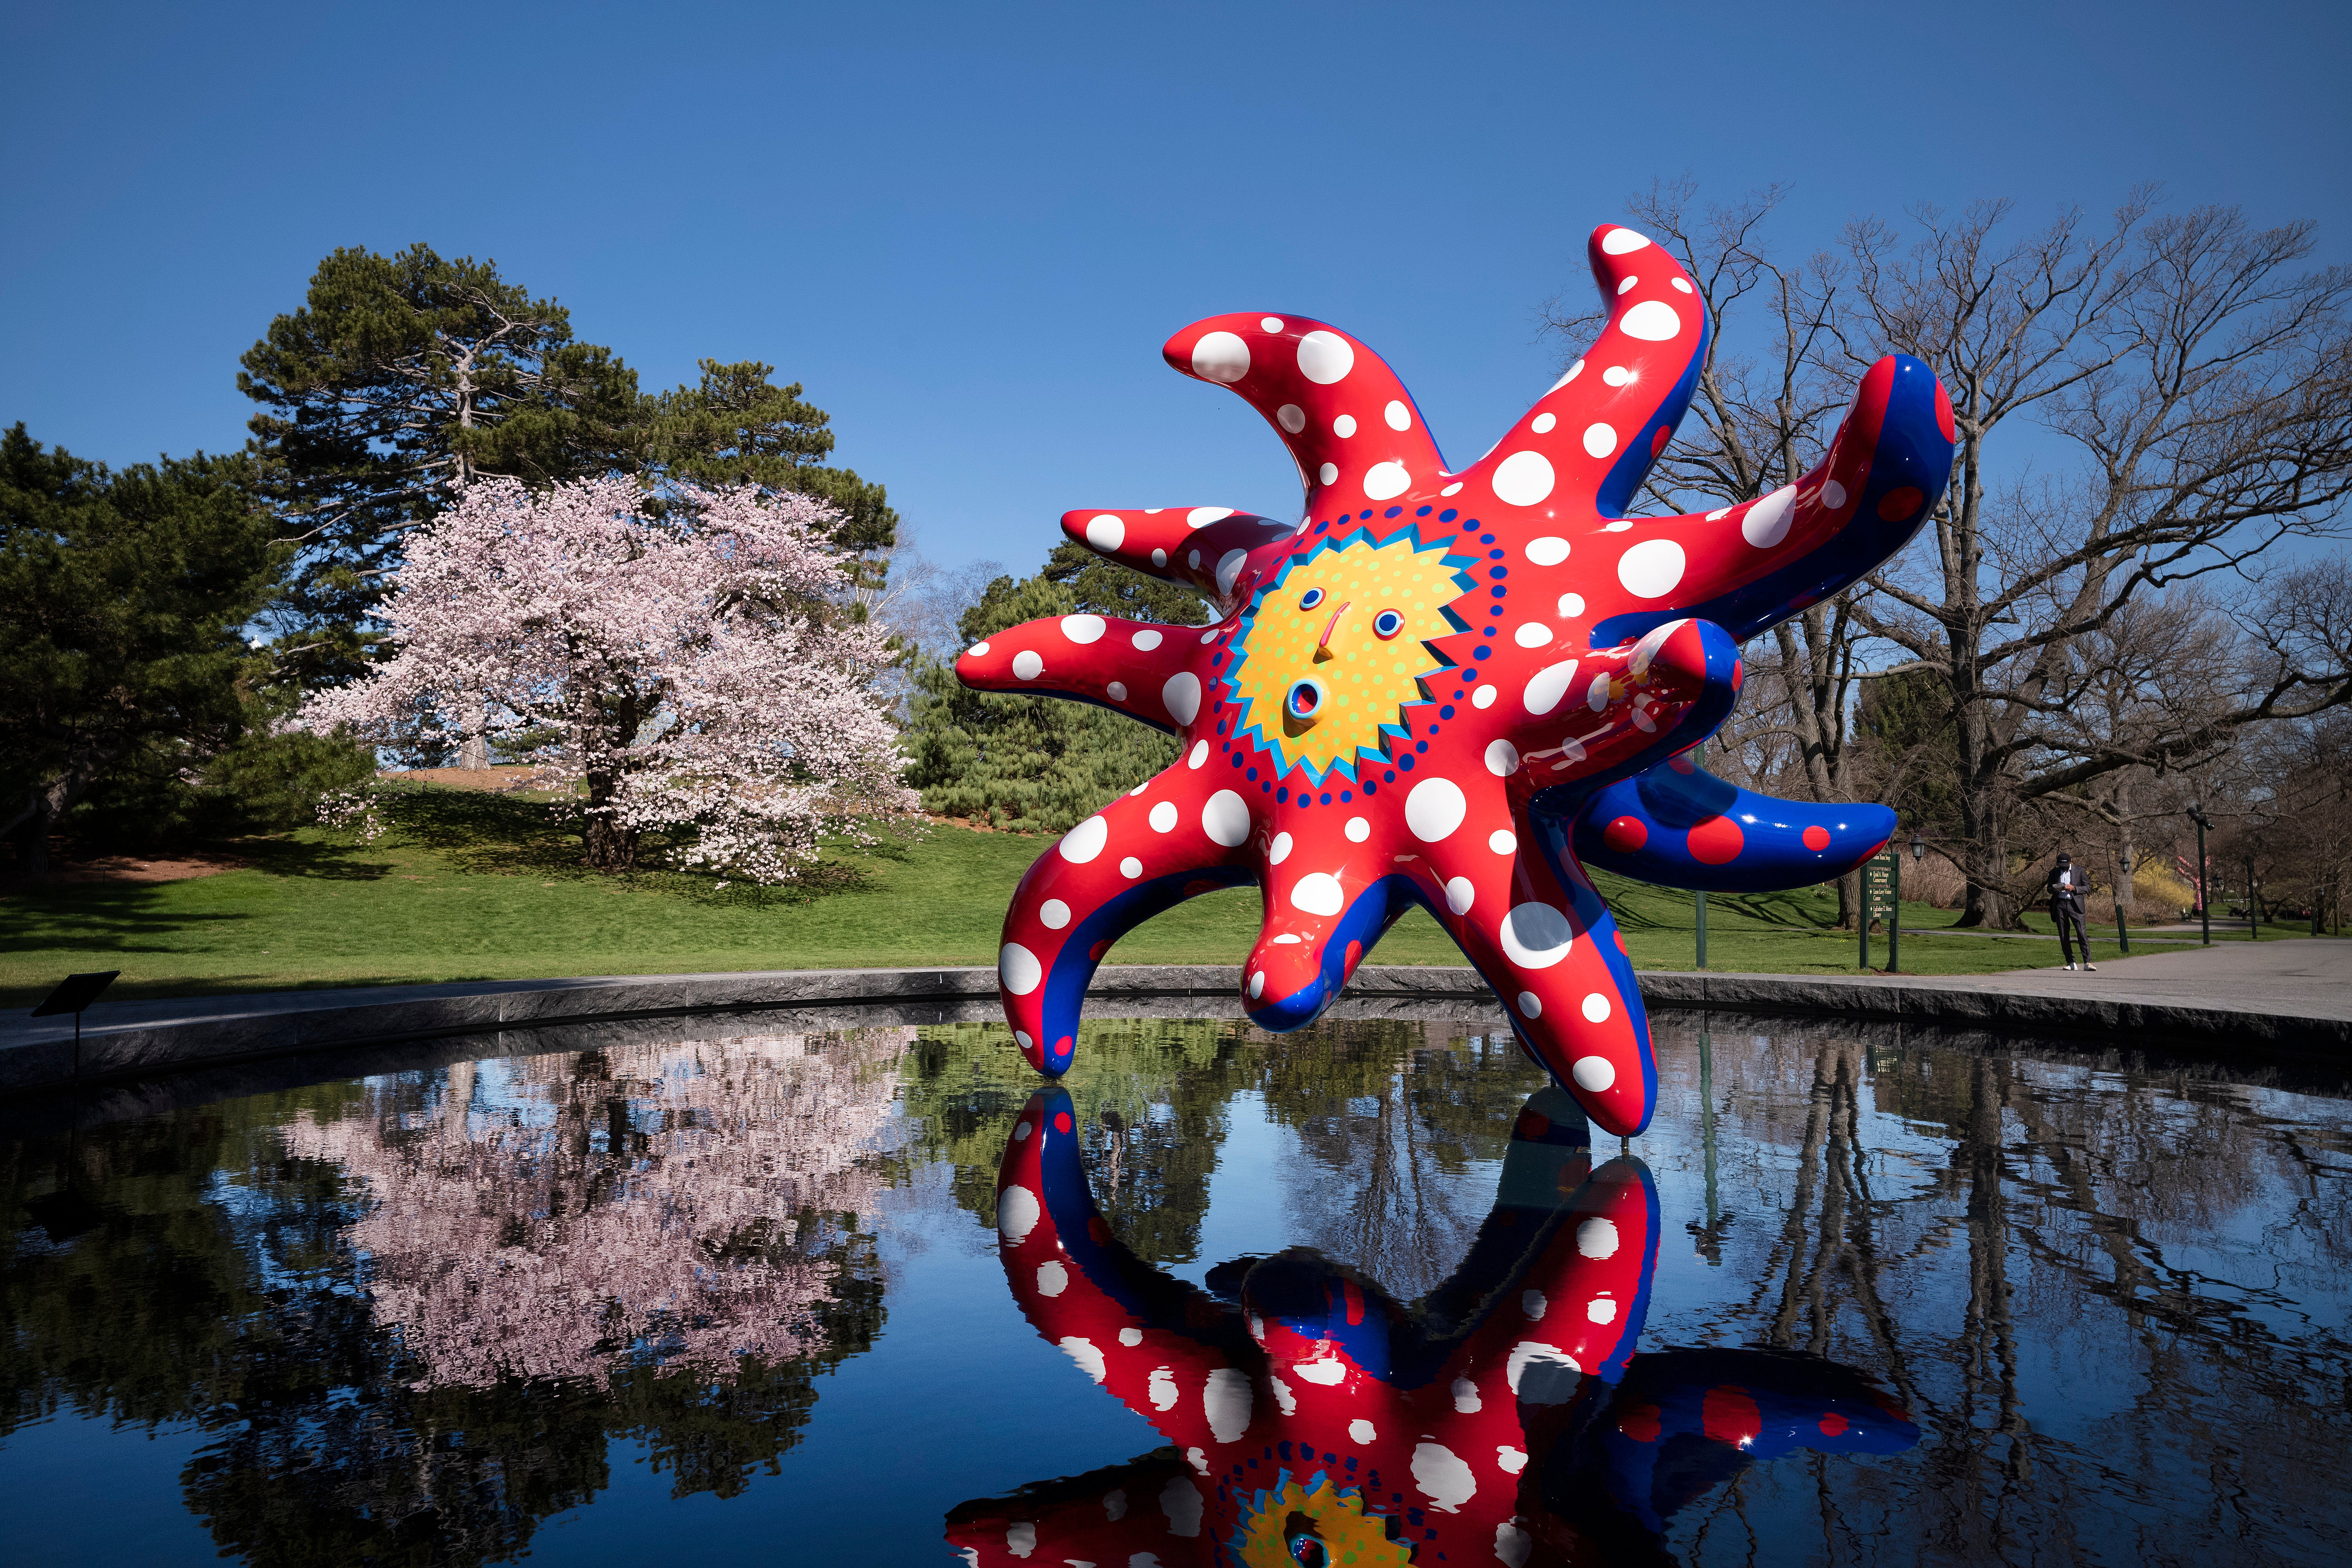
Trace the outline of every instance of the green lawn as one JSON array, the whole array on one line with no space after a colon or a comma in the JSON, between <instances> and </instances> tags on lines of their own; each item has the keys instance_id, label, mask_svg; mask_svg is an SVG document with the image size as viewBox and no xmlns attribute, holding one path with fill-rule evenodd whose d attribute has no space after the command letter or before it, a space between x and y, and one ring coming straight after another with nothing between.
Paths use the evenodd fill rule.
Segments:
<instances>
[{"instance_id":1,"label":"green lawn","mask_svg":"<svg viewBox=\"0 0 2352 1568\"><path fill-rule=\"evenodd\" d=\"M1006 899L1022 872L1051 840L939 827L914 845L867 856L831 857L808 888L713 889L710 879L656 871L605 878L578 866L576 841L549 832L538 802L434 788L412 795L404 826L371 846L320 829L235 844L249 868L184 881L152 884L68 884L0 900L0 1005L26 1006L69 971L120 967L115 996L159 996L304 986L751 969L993 963ZM1753 972L1852 973L1857 956L1852 933L1822 931L1834 906L1825 889L1709 900L1709 967ZM1112 963L1239 963L1255 935L1258 894L1236 889L1196 900L1148 922L1113 950ZM1638 968L1693 967L1693 897L1601 876ZM1904 969L1921 973L1971 973L2056 963L2056 944L1957 936L1905 937ZM1380 944L1379 963L1460 964L1460 953L1428 916L1414 910ZM1948 924L1951 912L1906 904L1905 925ZM1884 938L1874 938L1874 963L1885 963Z\"/></svg>"}]
</instances>

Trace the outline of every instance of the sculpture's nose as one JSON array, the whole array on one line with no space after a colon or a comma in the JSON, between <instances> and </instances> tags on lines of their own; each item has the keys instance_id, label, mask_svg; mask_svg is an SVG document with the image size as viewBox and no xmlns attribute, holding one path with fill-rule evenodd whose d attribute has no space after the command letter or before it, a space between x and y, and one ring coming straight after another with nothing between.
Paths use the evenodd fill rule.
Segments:
<instances>
[{"instance_id":1,"label":"sculpture's nose","mask_svg":"<svg viewBox=\"0 0 2352 1568\"><path fill-rule=\"evenodd\" d=\"M1350 606L1350 603L1343 602L1333 611L1320 635L1315 658L1318 663L1334 657L1329 644L1341 617Z\"/></svg>"}]
</instances>

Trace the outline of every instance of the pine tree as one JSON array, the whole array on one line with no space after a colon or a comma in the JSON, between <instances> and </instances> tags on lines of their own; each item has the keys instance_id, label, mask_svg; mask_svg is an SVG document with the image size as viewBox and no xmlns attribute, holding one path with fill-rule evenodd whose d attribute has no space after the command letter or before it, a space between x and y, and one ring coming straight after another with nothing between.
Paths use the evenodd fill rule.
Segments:
<instances>
[{"instance_id":1,"label":"pine tree","mask_svg":"<svg viewBox=\"0 0 2352 1568\"><path fill-rule=\"evenodd\" d=\"M21 422L0 438L0 837L15 836L23 868L46 868L49 837L68 813L100 786L144 791L152 803L185 794L189 773L241 737L247 715L237 680L247 659L240 631L268 594L282 555L270 518L253 498L247 458L200 455L113 471L32 440Z\"/></svg>"},{"instance_id":2,"label":"pine tree","mask_svg":"<svg viewBox=\"0 0 2352 1568\"><path fill-rule=\"evenodd\" d=\"M307 683L344 679L362 669L373 636L368 625L406 531L430 519L475 477L499 473L539 484L624 466L640 402L634 373L607 349L574 342L567 310L500 278L495 261L446 260L421 243L389 258L361 248L339 248L320 263L301 309L278 317L241 362L238 387L264 408L249 423L265 487L299 552L279 607L295 637L283 651Z\"/></svg>"}]
</instances>

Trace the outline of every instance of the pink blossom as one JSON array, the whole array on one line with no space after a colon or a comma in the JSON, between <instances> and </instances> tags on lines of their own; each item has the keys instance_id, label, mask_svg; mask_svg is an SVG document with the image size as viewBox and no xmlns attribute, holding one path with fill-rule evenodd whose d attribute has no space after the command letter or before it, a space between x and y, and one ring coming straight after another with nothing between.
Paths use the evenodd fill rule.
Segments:
<instances>
[{"instance_id":1,"label":"pink blossom","mask_svg":"<svg viewBox=\"0 0 2352 1568\"><path fill-rule=\"evenodd\" d=\"M627 480L608 478L534 492L509 479L483 480L413 537L383 616L398 653L362 681L311 699L301 721L315 731L343 725L377 744L397 744L429 713L449 732L481 725L492 738L541 730L562 737L534 752L545 784L572 790L589 827L629 847L646 830L680 835L683 862L762 884L791 879L830 834L869 843L871 821L912 811L917 798L898 782L905 763L874 682L891 658L883 632L854 617L848 559L825 542L833 511L809 498L742 488L710 493L685 486L658 499ZM336 802L342 820L362 819L353 803Z\"/></svg>"}]
</instances>

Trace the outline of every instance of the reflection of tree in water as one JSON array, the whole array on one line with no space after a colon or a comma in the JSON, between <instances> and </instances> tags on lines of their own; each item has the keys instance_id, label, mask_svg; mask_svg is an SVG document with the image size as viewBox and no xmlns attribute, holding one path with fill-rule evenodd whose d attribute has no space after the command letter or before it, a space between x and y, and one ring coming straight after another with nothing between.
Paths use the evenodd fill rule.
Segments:
<instances>
[{"instance_id":1,"label":"reflection of tree in water","mask_svg":"<svg viewBox=\"0 0 2352 1568\"><path fill-rule=\"evenodd\" d=\"M1705 1041L1698 1053L1663 1051L1662 1076L1711 1075L1716 1091L1701 1118L1711 1170L1719 1118L1755 1168L1734 1170L1728 1184L1782 1210L1777 1226L1748 1220L1699 1237L1756 1285L1743 1304L1717 1312L1713 1338L1799 1349L1872 1367L1892 1384L1927 1432L1916 1468L1856 1469L1833 1489L1764 1473L1744 1478L1685 1528L1694 1558L1806 1530L1834 1555L1939 1562L1997 1561L2037 1553L2082 1561L2322 1560L2352 1545L2340 1489L2342 1390L2352 1376L2352 1346L2324 1322L2352 1260L2346 1131L2267 1115L2263 1092L2242 1083L1919 1047L1872 1050L1818 1028L1806 1038ZM2290 1513L2256 1498L2299 1500Z\"/></svg>"},{"instance_id":2,"label":"reflection of tree in water","mask_svg":"<svg viewBox=\"0 0 2352 1568\"><path fill-rule=\"evenodd\" d=\"M0 1184L0 1432L62 1409L141 1425L194 1422L212 1436L184 1473L189 1503L224 1550L263 1564L381 1560L471 1564L525 1552L539 1521L604 1490L611 1440L643 1442L678 1493L731 1494L794 1444L816 1401L815 1377L873 1342L884 1308L873 1239L849 1210L879 1186L867 1140L886 1118L906 1031L887 1029L826 1040L714 1043L506 1063L509 1093L492 1108L464 1069L294 1090L10 1147ZM458 1302L493 1317L515 1341L502 1356L455 1321ZM515 1294L528 1279L549 1284L568 1310L538 1318ZM428 1244L529 1258L427 1254ZM370 1259L352 1245L357 1232L381 1249ZM753 1352L719 1365L730 1342Z\"/></svg>"},{"instance_id":3,"label":"reflection of tree in water","mask_svg":"<svg viewBox=\"0 0 2352 1568\"><path fill-rule=\"evenodd\" d=\"M304 1116L284 1131L290 1154L339 1164L364 1189L370 1209L347 1237L368 1258L367 1281L379 1322L396 1329L428 1384L493 1384L504 1377L596 1376L643 1363L723 1370L739 1355L782 1362L803 1354L843 1273L871 1272L870 1248L854 1228L882 1186L872 1150L889 1115L887 1061L869 1053L809 1051L801 1037L783 1037L531 1058L513 1064L504 1104L477 1102L475 1064L455 1065L429 1110L411 1111L395 1084L373 1089L363 1113L325 1121Z\"/></svg>"}]
</instances>

